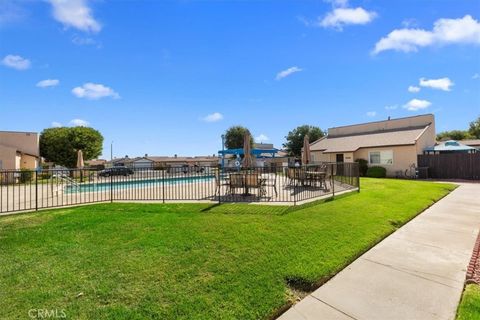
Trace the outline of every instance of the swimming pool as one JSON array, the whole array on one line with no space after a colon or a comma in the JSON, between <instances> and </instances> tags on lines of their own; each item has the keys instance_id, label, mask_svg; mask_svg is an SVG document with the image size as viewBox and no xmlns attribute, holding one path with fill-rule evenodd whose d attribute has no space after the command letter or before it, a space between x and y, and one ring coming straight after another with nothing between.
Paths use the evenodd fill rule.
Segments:
<instances>
[{"instance_id":1,"label":"swimming pool","mask_svg":"<svg viewBox=\"0 0 480 320\"><path fill-rule=\"evenodd\" d=\"M160 179L145 179L127 180L117 181L113 180L111 183L110 181L95 183L89 183L79 184L78 186L68 185L64 191L68 193L87 192L93 192L108 191L111 189L116 190L134 188L160 187L163 185L171 185L191 183L206 182L211 182L214 178L213 174L207 176L184 177L180 177Z\"/></svg>"}]
</instances>

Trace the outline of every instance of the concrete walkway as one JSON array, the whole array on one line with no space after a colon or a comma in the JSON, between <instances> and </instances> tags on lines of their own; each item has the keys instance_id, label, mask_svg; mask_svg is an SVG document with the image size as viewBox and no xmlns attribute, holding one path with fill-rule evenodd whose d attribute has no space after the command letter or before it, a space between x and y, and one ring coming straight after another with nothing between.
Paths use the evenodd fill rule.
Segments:
<instances>
[{"instance_id":1,"label":"concrete walkway","mask_svg":"<svg viewBox=\"0 0 480 320\"><path fill-rule=\"evenodd\" d=\"M405 320L454 319L463 288L467 268L480 226L480 184L462 184L461 186L363 255L325 284L282 315L279 320L296 319L344 319L371 320L376 319L387 320L400 319Z\"/></svg>"}]
</instances>

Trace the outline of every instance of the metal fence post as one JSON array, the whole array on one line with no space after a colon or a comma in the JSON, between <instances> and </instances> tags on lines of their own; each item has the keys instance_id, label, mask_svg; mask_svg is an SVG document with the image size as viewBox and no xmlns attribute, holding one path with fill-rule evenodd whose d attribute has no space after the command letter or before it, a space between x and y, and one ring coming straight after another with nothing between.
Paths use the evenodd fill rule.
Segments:
<instances>
[{"instance_id":1,"label":"metal fence post","mask_svg":"<svg viewBox=\"0 0 480 320\"><path fill-rule=\"evenodd\" d=\"M333 164L331 165L332 173L331 177L332 179L332 200L335 196L335 177L336 171L338 168L336 167L337 165L335 162L335 172L334 169Z\"/></svg>"},{"instance_id":2,"label":"metal fence post","mask_svg":"<svg viewBox=\"0 0 480 320\"><path fill-rule=\"evenodd\" d=\"M221 174L222 174L219 170L218 173L218 184L219 184L217 188L215 190L219 189L218 190L218 204L221 204L221 188L222 190L221 181L221 177L222 179ZM222 170L223 172L223 167Z\"/></svg>"},{"instance_id":3,"label":"metal fence post","mask_svg":"<svg viewBox=\"0 0 480 320\"><path fill-rule=\"evenodd\" d=\"M35 174L35 210L38 211L38 171L36 171ZM7 200L8 202L8 199Z\"/></svg>"},{"instance_id":4,"label":"metal fence post","mask_svg":"<svg viewBox=\"0 0 480 320\"><path fill-rule=\"evenodd\" d=\"M165 203L165 171L167 170L162 170L162 203Z\"/></svg>"},{"instance_id":5,"label":"metal fence post","mask_svg":"<svg viewBox=\"0 0 480 320\"><path fill-rule=\"evenodd\" d=\"M298 168L294 168L294 195L294 206L296 206L296 201L297 185L297 180L299 180L295 178L297 177L296 170Z\"/></svg>"},{"instance_id":6,"label":"metal fence post","mask_svg":"<svg viewBox=\"0 0 480 320\"><path fill-rule=\"evenodd\" d=\"M113 176L114 175L110 174L110 202L113 203Z\"/></svg>"},{"instance_id":7,"label":"metal fence post","mask_svg":"<svg viewBox=\"0 0 480 320\"><path fill-rule=\"evenodd\" d=\"M359 167L358 163L356 167L358 169L356 170L357 176L357 188L358 188L357 192L360 192L360 178L359 171Z\"/></svg>"}]
</instances>

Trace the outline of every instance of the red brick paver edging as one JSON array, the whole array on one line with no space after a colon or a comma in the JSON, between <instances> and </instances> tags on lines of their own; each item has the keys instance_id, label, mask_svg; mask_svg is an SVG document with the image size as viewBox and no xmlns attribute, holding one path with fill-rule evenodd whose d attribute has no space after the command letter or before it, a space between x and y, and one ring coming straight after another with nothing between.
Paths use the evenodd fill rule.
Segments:
<instances>
[{"instance_id":1,"label":"red brick paver edging","mask_svg":"<svg viewBox=\"0 0 480 320\"><path fill-rule=\"evenodd\" d=\"M479 231L471 259L469 264L468 267L466 275L466 283L468 284L473 283L480 284L480 233Z\"/></svg>"}]
</instances>

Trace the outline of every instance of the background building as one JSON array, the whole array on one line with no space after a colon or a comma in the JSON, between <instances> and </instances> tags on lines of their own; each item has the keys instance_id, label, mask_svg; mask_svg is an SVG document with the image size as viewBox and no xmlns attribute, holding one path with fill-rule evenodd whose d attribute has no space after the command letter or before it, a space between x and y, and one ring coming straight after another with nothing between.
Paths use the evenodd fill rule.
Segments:
<instances>
[{"instance_id":1,"label":"background building","mask_svg":"<svg viewBox=\"0 0 480 320\"><path fill-rule=\"evenodd\" d=\"M32 132L22 132L0 131L0 169L7 170L34 169L39 165L40 156L39 151L39 134Z\"/></svg>"},{"instance_id":2,"label":"background building","mask_svg":"<svg viewBox=\"0 0 480 320\"><path fill-rule=\"evenodd\" d=\"M435 122L433 114L426 114L417 116L345 126L329 128L327 136L311 143L312 162L352 162L358 159L364 159L368 161L369 166L380 166L385 167L389 176L396 176L399 171L404 171L412 165L417 166L417 155L421 155L426 148L435 145Z\"/></svg>"}]
</instances>

